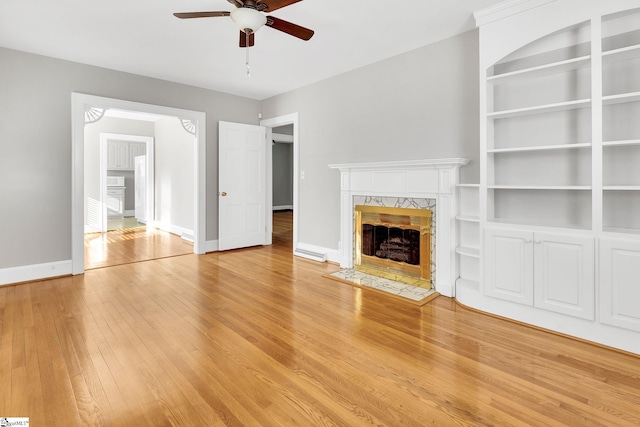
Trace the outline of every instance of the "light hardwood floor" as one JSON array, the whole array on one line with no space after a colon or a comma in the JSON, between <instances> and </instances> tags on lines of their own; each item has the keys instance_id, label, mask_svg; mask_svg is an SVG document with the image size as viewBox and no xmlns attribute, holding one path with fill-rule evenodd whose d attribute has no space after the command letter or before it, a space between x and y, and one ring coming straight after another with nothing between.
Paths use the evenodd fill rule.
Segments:
<instances>
[{"instance_id":1,"label":"light hardwood floor","mask_svg":"<svg viewBox=\"0 0 640 427\"><path fill-rule=\"evenodd\" d=\"M84 276L61 278L0 288L0 416L29 416L32 426L122 425L193 426L355 426L374 425L397 426L507 426L526 425L611 426L640 424L640 359L471 311L442 296L421 307L321 277L339 267L292 257L290 231L274 235L274 245L199 256L193 254L88 271Z\"/></svg>"},{"instance_id":2,"label":"light hardwood floor","mask_svg":"<svg viewBox=\"0 0 640 427\"><path fill-rule=\"evenodd\" d=\"M182 239L178 236L161 230L149 230L145 228L131 228L133 229L112 230L105 233L86 233L84 239L85 269L99 268L168 257L193 253L193 244Z\"/></svg>"}]
</instances>

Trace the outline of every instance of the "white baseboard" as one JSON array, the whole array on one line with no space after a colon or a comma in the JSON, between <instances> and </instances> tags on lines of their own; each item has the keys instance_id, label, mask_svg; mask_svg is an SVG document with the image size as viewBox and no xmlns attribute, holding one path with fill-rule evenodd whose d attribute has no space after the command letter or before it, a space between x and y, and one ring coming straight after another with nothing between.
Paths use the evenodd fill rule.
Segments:
<instances>
[{"instance_id":1,"label":"white baseboard","mask_svg":"<svg viewBox=\"0 0 640 427\"><path fill-rule=\"evenodd\" d=\"M154 226L159 229L179 236L186 235L193 236L195 231L186 228L171 224L164 223L160 222L154 222Z\"/></svg>"},{"instance_id":2,"label":"white baseboard","mask_svg":"<svg viewBox=\"0 0 640 427\"><path fill-rule=\"evenodd\" d=\"M48 263L28 265L16 267L0 269L0 285L4 285L53 277L68 275L72 274L72 260L66 260L62 261Z\"/></svg>"},{"instance_id":3,"label":"white baseboard","mask_svg":"<svg viewBox=\"0 0 640 427\"><path fill-rule=\"evenodd\" d=\"M220 241L216 240L205 241L205 251L206 253L213 252L217 252L219 249L219 242Z\"/></svg>"},{"instance_id":4,"label":"white baseboard","mask_svg":"<svg viewBox=\"0 0 640 427\"><path fill-rule=\"evenodd\" d=\"M279 206L273 206L272 209L273 211L288 210L293 210L293 205L281 205Z\"/></svg>"},{"instance_id":5,"label":"white baseboard","mask_svg":"<svg viewBox=\"0 0 640 427\"><path fill-rule=\"evenodd\" d=\"M124 217L131 217L135 216L135 210L124 210L124 214L123 212Z\"/></svg>"},{"instance_id":6,"label":"white baseboard","mask_svg":"<svg viewBox=\"0 0 640 427\"><path fill-rule=\"evenodd\" d=\"M85 233L89 233L102 232L101 228L99 227L94 226L90 225L85 225L84 232Z\"/></svg>"}]
</instances>

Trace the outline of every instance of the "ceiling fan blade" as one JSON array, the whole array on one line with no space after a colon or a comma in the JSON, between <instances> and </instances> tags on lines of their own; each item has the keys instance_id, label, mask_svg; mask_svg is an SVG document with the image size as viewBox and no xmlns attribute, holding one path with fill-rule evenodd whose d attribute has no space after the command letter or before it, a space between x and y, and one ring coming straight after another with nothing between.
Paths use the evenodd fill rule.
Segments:
<instances>
[{"instance_id":1,"label":"ceiling fan blade","mask_svg":"<svg viewBox=\"0 0 640 427\"><path fill-rule=\"evenodd\" d=\"M308 40L314 35L314 31L298 25L271 16L267 16L267 21L266 25L275 29L286 33L301 39L304 40Z\"/></svg>"},{"instance_id":2,"label":"ceiling fan blade","mask_svg":"<svg viewBox=\"0 0 640 427\"><path fill-rule=\"evenodd\" d=\"M282 8L298 2L302 0L262 0L258 1L258 5L259 9L267 12L271 12L277 9ZM266 5L266 8L259 6L261 4Z\"/></svg>"},{"instance_id":3,"label":"ceiling fan blade","mask_svg":"<svg viewBox=\"0 0 640 427\"><path fill-rule=\"evenodd\" d=\"M239 44L240 48L247 47L246 38L247 34L242 31L240 31ZM249 36L249 47L254 46L255 40L254 35L255 37L255 33L251 33Z\"/></svg>"},{"instance_id":4,"label":"ceiling fan blade","mask_svg":"<svg viewBox=\"0 0 640 427\"><path fill-rule=\"evenodd\" d=\"M217 17L230 16L230 12L222 11L213 11L211 12L196 12L174 13L173 15L181 19L201 18L212 17Z\"/></svg>"}]
</instances>

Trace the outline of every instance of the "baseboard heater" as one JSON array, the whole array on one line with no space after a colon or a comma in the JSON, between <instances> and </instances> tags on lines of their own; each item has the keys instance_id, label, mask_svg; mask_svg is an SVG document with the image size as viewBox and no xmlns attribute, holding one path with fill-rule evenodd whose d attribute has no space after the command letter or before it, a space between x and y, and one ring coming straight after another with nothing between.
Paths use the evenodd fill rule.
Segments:
<instances>
[{"instance_id":1,"label":"baseboard heater","mask_svg":"<svg viewBox=\"0 0 640 427\"><path fill-rule=\"evenodd\" d=\"M307 250L303 249L297 249L294 251L294 255L309 259L320 262L326 262L326 257L327 257L326 253L320 253Z\"/></svg>"}]
</instances>

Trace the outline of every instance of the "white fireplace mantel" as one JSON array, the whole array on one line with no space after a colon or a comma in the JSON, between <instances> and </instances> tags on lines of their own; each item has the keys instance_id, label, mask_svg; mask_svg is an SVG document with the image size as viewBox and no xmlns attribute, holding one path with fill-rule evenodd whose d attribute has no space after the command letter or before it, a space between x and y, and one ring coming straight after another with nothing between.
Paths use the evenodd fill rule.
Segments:
<instances>
[{"instance_id":1,"label":"white fireplace mantel","mask_svg":"<svg viewBox=\"0 0 640 427\"><path fill-rule=\"evenodd\" d=\"M341 174L341 232L340 265L344 268L353 268L354 237L353 196L370 196L436 199L436 266L437 270L435 288L440 294L451 297L455 296L455 283L457 272L455 251L457 239L455 221L457 210L457 187L459 176L459 168L469 163L469 159L457 158L342 164L331 164L330 168L339 170Z\"/></svg>"}]
</instances>

